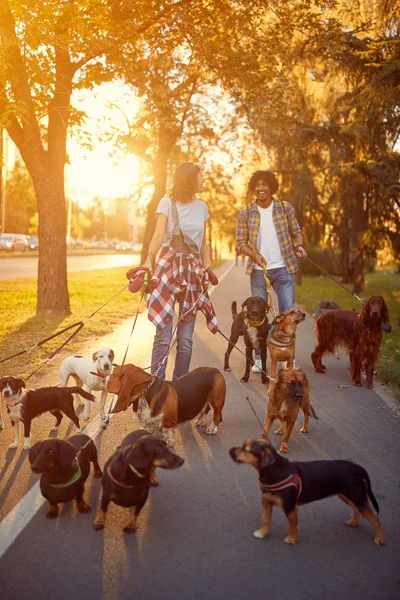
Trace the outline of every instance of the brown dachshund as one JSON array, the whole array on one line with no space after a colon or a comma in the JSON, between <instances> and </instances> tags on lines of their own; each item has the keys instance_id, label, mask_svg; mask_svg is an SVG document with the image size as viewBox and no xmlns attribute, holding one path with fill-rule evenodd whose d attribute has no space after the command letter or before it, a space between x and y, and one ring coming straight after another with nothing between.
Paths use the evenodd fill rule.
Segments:
<instances>
[{"instance_id":1,"label":"brown dachshund","mask_svg":"<svg viewBox=\"0 0 400 600\"><path fill-rule=\"evenodd\" d=\"M391 331L388 308L382 296L371 296L364 304L359 314L346 310L331 310L320 315L315 324L315 330L317 338L316 346L311 356L315 371L319 373L325 373L326 369L322 362L322 358L325 353L334 353L336 346L341 345L347 347L349 351L350 365L350 373L353 385L361 387L361 373L364 369L366 376L366 383L368 388L373 388L373 379L374 367L379 358L379 352L382 339L382 329L387 332Z\"/></svg>"},{"instance_id":2,"label":"brown dachshund","mask_svg":"<svg viewBox=\"0 0 400 600\"><path fill-rule=\"evenodd\" d=\"M262 498L263 511L261 528L253 532L253 536L259 539L265 538L269 531L274 505L281 507L287 516L289 534L284 541L289 544L296 544L298 535L298 506L336 495L353 509L353 515L346 524L351 527L357 527L362 516L371 523L375 531L374 544L381 545L385 543L385 536L378 517L379 507L372 490L368 472L362 467L348 460L323 460L304 462L291 462L279 454L267 440L256 439L245 441L242 447L230 448L230 456L235 462L250 464L258 471Z\"/></svg>"},{"instance_id":3,"label":"brown dachshund","mask_svg":"<svg viewBox=\"0 0 400 600\"><path fill-rule=\"evenodd\" d=\"M272 323L268 337L268 349L270 353L271 360L270 377L274 379L278 360L286 363L286 367L292 369L294 364L295 352L295 342L297 325L305 320L305 313L296 308L291 308L276 316Z\"/></svg>"},{"instance_id":4,"label":"brown dachshund","mask_svg":"<svg viewBox=\"0 0 400 600\"><path fill-rule=\"evenodd\" d=\"M161 432L168 446L173 447L173 429L197 417L196 426L206 427L206 434L213 435L217 434L219 424L222 420L222 410L225 402L226 390L226 385L224 377L218 369L209 367L200 367L172 382L163 381L132 364L126 364L122 368L115 366L107 384L107 391L118 394L118 399L112 413L116 413L127 409L131 404L141 427L151 433ZM213 407L213 417L211 422L207 423L206 415Z\"/></svg>"},{"instance_id":5,"label":"brown dachshund","mask_svg":"<svg viewBox=\"0 0 400 600\"><path fill-rule=\"evenodd\" d=\"M313 408L310 402L310 390L308 380L305 374L299 367L295 369L280 369L275 382L270 385L270 391L264 426L265 432L262 437L266 437L275 419L280 419L281 423L280 427L274 433L284 435L280 448L280 452L289 452L288 443L294 427L300 407L304 414L304 424L300 430L303 434L309 431L309 416L317 417Z\"/></svg>"}]
</instances>

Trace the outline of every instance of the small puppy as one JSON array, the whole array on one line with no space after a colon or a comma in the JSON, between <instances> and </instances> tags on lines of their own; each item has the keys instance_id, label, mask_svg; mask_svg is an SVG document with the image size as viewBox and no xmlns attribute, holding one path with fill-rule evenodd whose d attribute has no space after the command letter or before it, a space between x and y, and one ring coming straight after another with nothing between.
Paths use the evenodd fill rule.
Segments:
<instances>
[{"instance_id":1,"label":"small puppy","mask_svg":"<svg viewBox=\"0 0 400 600\"><path fill-rule=\"evenodd\" d=\"M66 387L70 376L74 379L77 385L84 388L87 392L96 391L101 391L100 404L100 415L102 420L108 422L109 418L105 414L104 408L107 395L106 385L107 377L111 374L112 366L114 359L114 350L105 347L93 353L92 360L81 356L71 356L64 359L60 366L60 376L61 380L60 385ZM90 401L86 401L83 419L88 421L90 417ZM79 404L83 404L78 396L77 396Z\"/></svg>"},{"instance_id":2,"label":"small puppy","mask_svg":"<svg viewBox=\"0 0 400 600\"><path fill-rule=\"evenodd\" d=\"M242 447L230 448L230 456L235 462L250 464L258 471L263 507L261 528L254 532L253 536L260 539L265 538L269 530L274 505L281 507L284 511L288 521L289 535L284 539L287 544L296 544L298 535L298 506L331 496L336 495L353 509L354 513L347 523L349 527L357 527L362 516L371 523L375 531L374 543L380 545L385 543L385 537L378 517L379 507L372 490L368 473L364 468L350 461L343 460L298 462L291 462L279 454L268 441L259 439L245 440ZM375 510L370 506L369 499Z\"/></svg>"},{"instance_id":3,"label":"small puppy","mask_svg":"<svg viewBox=\"0 0 400 600\"><path fill-rule=\"evenodd\" d=\"M132 364L126 364L122 367L114 365L113 372L107 383L107 390L118 395L117 401L111 413L116 413L127 409L130 404L141 427L154 434L160 433L171 448L174 444L173 430L196 417L196 426L205 427L207 435L215 435L218 431L218 426L222 419L222 411L224 406L226 393L226 383L223 375L218 369L210 367L199 367L174 381L168 382L152 376L142 369ZM211 422L207 422L207 413L213 408L213 416Z\"/></svg>"},{"instance_id":4,"label":"small puppy","mask_svg":"<svg viewBox=\"0 0 400 600\"><path fill-rule=\"evenodd\" d=\"M225 354L224 371L230 371L229 362L229 358L233 348L240 336L244 336L244 340L246 349L246 366L244 374L241 381L247 383L249 379L251 366L253 365L253 349L260 348L262 369L261 378L263 383L267 383L266 360L267 354L266 345L269 328L268 318L266 314L269 308L268 304L263 298L256 296L251 296L242 303L242 309L246 309L237 314L237 303L233 301L231 307L233 320L230 337L227 350Z\"/></svg>"},{"instance_id":5,"label":"small puppy","mask_svg":"<svg viewBox=\"0 0 400 600\"><path fill-rule=\"evenodd\" d=\"M159 439L143 430L137 430L126 437L113 455L109 458L104 467L104 472L102 482L103 493L100 508L92 527L96 530L104 528L107 510L111 501L120 506L132 508L131 516L123 530L127 533L135 532L137 519L148 497L150 485L158 485L157 479L154 472L157 467L165 469L177 469L184 463L184 459L170 451L163 440Z\"/></svg>"},{"instance_id":6,"label":"small puppy","mask_svg":"<svg viewBox=\"0 0 400 600\"><path fill-rule=\"evenodd\" d=\"M40 483L41 493L51 504L45 518L51 519L56 518L59 513L58 503L66 503L76 499L78 512L87 513L92 509L83 499L84 485L90 471L90 462L93 463L96 478L101 478L102 472L98 463L96 447L88 435L81 434L72 436L68 441L52 439L48 439L35 443L29 452L29 459L33 473L41 473ZM88 445L77 455L78 451L87 443Z\"/></svg>"},{"instance_id":7,"label":"small puppy","mask_svg":"<svg viewBox=\"0 0 400 600\"><path fill-rule=\"evenodd\" d=\"M52 429L53 433L57 431L63 417L63 413L72 420L79 432L80 429L79 420L74 410L72 393L76 393L93 402L97 402L96 398L79 387L64 388L54 387L40 388L36 390L24 390L25 386L23 379L7 376L0 379L0 393L6 404L7 410L14 428L15 440L8 448L17 448L19 441L19 421L22 421L24 426L24 450L30 449L30 438L31 420L45 412L51 412L56 418L56 424Z\"/></svg>"},{"instance_id":8,"label":"small puppy","mask_svg":"<svg viewBox=\"0 0 400 600\"><path fill-rule=\"evenodd\" d=\"M292 369L294 365L296 330L298 324L305 320L306 314L297 308L291 308L276 316L271 325L268 337L268 348L271 358L270 377L274 379L278 360L286 363L286 367Z\"/></svg>"},{"instance_id":9,"label":"small puppy","mask_svg":"<svg viewBox=\"0 0 400 600\"><path fill-rule=\"evenodd\" d=\"M317 417L313 408L310 402L310 390L308 380L305 374L299 367L295 369L280 369L276 380L270 384L270 389L269 400L266 413L264 425L264 429L267 435L275 419L280 419L281 425L274 433L279 435L285 433L280 448L280 452L289 453L288 444L300 407L304 415L304 426L299 430L303 433L309 432L309 416ZM262 437L266 437L265 432Z\"/></svg>"}]
</instances>

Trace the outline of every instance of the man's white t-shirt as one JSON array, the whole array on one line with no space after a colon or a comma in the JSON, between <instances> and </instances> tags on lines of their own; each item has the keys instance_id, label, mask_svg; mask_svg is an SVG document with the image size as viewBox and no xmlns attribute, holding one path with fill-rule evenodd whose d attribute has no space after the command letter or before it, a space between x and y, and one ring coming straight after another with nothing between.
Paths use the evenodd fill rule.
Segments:
<instances>
[{"instance_id":1,"label":"man's white t-shirt","mask_svg":"<svg viewBox=\"0 0 400 600\"><path fill-rule=\"evenodd\" d=\"M279 243L273 220L273 210L274 202L271 202L270 206L266 208L263 208L258 205L257 206L260 216L260 225L257 240L257 249L267 261L267 269L272 269L286 266L281 252ZM259 265L254 265L253 269L263 269Z\"/></svg>"},{"instance_id":2,"label":"man's white t-shirt","mask_svg":"<svg viewBox=\"0 0 400 600\"><path fill-rule=\"evenodd\" d=\"M196 243L199 253L201 250L205 227L204 223L209 217L208 207L202 200L194 198L192 202L184 204L180 202L176 202L179 224L181 231L191 238ZM156 210L156 214L161 213L168 217L167 226L162 244L163 247L168 247L171 241L174 225L172 206L172 201L170 197L163 197L160 201Z\"/></svg>"}]
</instances>

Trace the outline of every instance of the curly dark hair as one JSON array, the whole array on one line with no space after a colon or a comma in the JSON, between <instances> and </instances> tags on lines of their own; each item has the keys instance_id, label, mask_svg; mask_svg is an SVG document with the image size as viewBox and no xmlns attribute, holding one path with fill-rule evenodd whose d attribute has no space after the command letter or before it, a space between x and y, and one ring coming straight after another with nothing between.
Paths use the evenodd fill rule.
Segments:
<instances>
[{"instance_id":1,"label":"curly dark hair","mask_svg":"<svg viewBox=\"0 0 400 600\"><path fill-rule=\"evenodd\" d=\"M248 184L248 191L254 193L256 184L261 180L266 182L269 188L271 195L275 194L279 188L279 184L277 179L274 174L270 171L263 170L259 170L254 172L251 177Z\"/></svg>"}]
</instances>

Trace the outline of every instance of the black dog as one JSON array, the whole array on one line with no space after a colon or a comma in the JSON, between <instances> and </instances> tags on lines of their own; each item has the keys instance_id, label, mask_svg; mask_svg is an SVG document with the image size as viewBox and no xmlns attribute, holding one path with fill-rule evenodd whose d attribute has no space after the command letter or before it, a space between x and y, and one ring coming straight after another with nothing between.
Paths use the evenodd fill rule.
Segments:
<instances>
[{"instance_id":1,"label":"black dog","mask_svg":"<svg viewBox=\"0 0 400 600\"><path fill-rule=\"evenodd\" d=\"M22 379L9 376L0 379L0 393L6 403L8 413L14 428L15 438L9 448L17 448L19 441L19 428L18 424L21 420L24 425L24 449L30 449L30 432L32 419L47 411L51 412L56 418L56 423L51 431L57 431L63 417L62 413L69 417L76 426L78 430L80 429L79 420L74 410L73 401L73 393L77 393L86 399L97 402L95 397L79 387L54 387L40 388L36 390L23 390L25 383Z\"/></svg>"},{"instance_id":2,"label":"black dog","mask_svg":"<svg viewBox=\"0 0 400 600\"><path fill-rule=\"evenodd\" d=\"M232 301L232 313L233 321L231 329L231 333L225 358L224 371L230 371L229 363L229 359L231 352L239 337L243 335L246 348L246 369L241 381L247 383L249 379L250 369L253 364L253 349L260 347L262 370L261 376L263 384L267 382L266 366L267 348L267 340L269 329L269 325L266 313L268 310L268 304L263 298L256 296L251 296L244 301L241 306L246 309L237 314L237 303Z\"/></svg>"},{"instance_id":3,"label":"black dog","mask_svg":"<svg viewBox=\"0 0 400 600\"><path fill-rule=\"evenodd\" d=\"M284 539L287 544L296 544L298 534L298 505L305 504L331 496L336 495L352 508L354 513L347 525L355 528L359 523L360 514L371 523L375 530L374 544L380 545L385 543L385 537L378 517L379 507L371 488L371 484L367 471L359 465L345 460L298 462L291 462L278 454L272 445L264 440L245 440L242 447L230 449L230 455L236 462L251 464L259 473L263 510L261 528L253 533L254 537L262 539L267 535L270 526L273 504L283 508L288 521L289 535ZM371 502L376 512L372 510L368 498Z\"/></svg>"},{"instance_id":4,"label":"black dog","mask_svg":"<svg viewBox=\"0 0 400 600\"><path fill-rule=\"evenodd\" d=\"M103 493L100 508L92 527L96 530L104 528L107 509L111 501L120 506L133 508L132 512L124 531L130 533L135 531L137 519L148 497L150 485L158 485L154 470L158 467L169 469L176 469L184 463L184 459L170 451L167 447L165 442L143 430L138 430L128 435L123 441L116 451L108 460L105 465L102 483Z\"/></svg>"},{"instance_id":5,"label":"black dog","mask_svg":"<svg viewBox=\"0 0 400 600\"><path fill-rule=\"evenodd\" d=\"M90 471L90 461L94 466L96 479L103 475L97 459L97 449L90 437L82 434L72 436L68 441L49 439L35 443L29 452L29 459L32 470L36 473L41 473L40 486L42 495L49 501L50 507L45 517L49 519L56 518L59 513L58 503L65 503L76 499L78 512L87 513L92 509L83 499L84 485ZM77 453L86 443L87 445L82 451Z\"/></svg>"}]
</instances>

